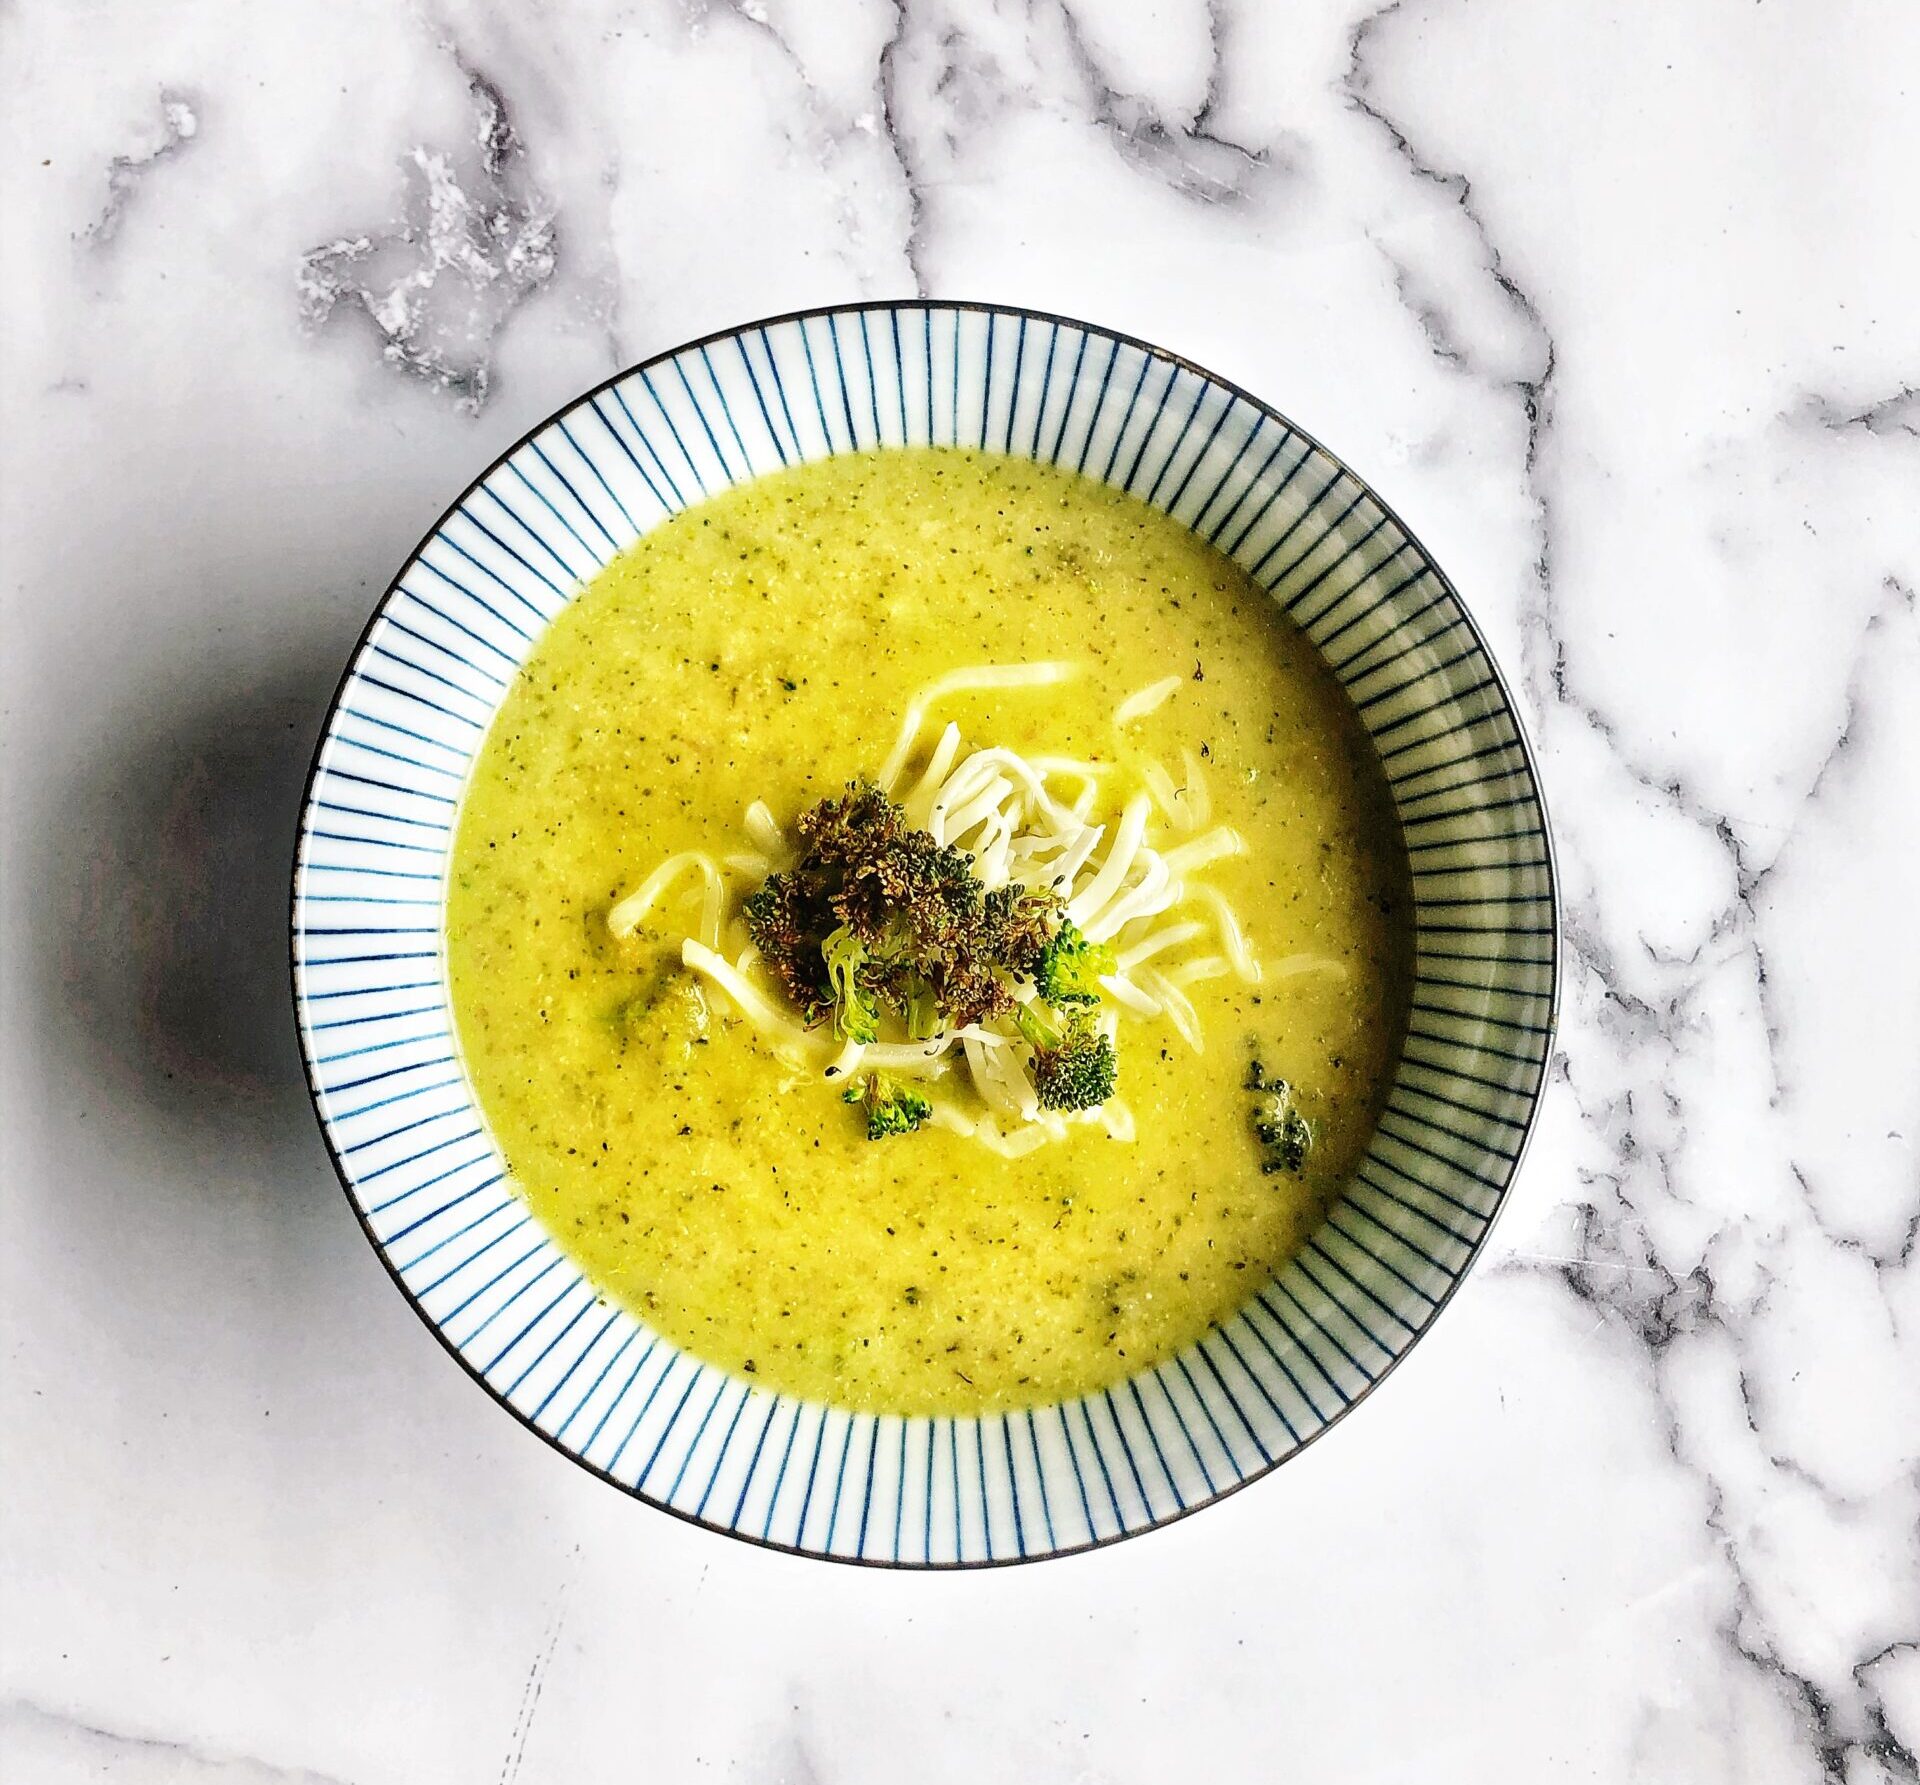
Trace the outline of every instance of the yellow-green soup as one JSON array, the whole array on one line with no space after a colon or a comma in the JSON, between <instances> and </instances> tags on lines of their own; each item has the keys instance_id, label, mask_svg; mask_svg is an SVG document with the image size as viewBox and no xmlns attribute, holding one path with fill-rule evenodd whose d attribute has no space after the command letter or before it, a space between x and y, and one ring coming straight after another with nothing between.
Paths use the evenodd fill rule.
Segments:
<instances>
[{"instance_id":1,"label":"yellow-green soup","mask_svg":"<svg viewBox=\"0 0 1920 1785\"><path fill-rule=\"evenodd\" d=\"M1071 1398L1173 1355L1263 1287L1306 1236L1365 1147L1398 1046L1411 967L1405 858L1378 763L1341 689L1265 593L1195 536L1132 498L1051 467L970 451L934 449L850 455L764 477L683 512L624 552L550 627L504 701L478 759L459 819L446 918L453 999L467 1072L523 1196L601 1291L691 1353L770 1387L869 1411L963 1413ZM974 742L1110 762L1116 782L1189 749L1205 764L1214 812L1251 846L1206 873L1237 910L1265 975L1192 984L1204 1052L1161 1021L1126 1022L1119 1037L1119 1090L1136 1121L1131 1142L1091 1125L1014 1160L939 1128L874 1141L819 1073L789 1065L717 991L701 1034L679 977L679 940L695 927L696 888L654 910L635 938L613 939L608 909L673 851L741 852L744 808L762 798L782 822L881 766L914 692L953 667L1062 659L1084 671L1058 688L956 695L938 709ZM1245 1073L1254 1054L1294 1085L1317 1138L1304 1173L1263 1174ZM1180 690L1137 724L1115 726L1118 703L1174 673Z\"/></svg>"}]
</instances>

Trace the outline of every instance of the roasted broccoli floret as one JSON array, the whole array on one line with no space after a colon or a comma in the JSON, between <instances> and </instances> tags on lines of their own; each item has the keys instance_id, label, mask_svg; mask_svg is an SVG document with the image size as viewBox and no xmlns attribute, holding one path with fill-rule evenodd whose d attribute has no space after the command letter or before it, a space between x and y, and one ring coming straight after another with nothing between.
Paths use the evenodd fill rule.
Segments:
<instances>
[{"instance_id":1,"label":"roasted broccoli floret","mask_svg":"<svg viewBox=\"0 0 1920 1785\"><path fill-rule=\"evenodd\" d=\"M844 929L867 950L858 981L876 1004L931 1032L1003 1016L1015 1003L1010 980L1032 971L1059 905L1054 895L1011 886L986 894L966 853L906 824L902 809L871 785L855 784L842 796L818 803L796 821L801 855L792 867L772 875L744 904L749 931L766 965L811 1024L823 1020L845 1002L824 961L823 946L833 932Z\"/></svg>"},{"instance_id":2,"label":"roasted broccoli floret","mask_svg":"<svg viewBox=\"0 0 1920 1785\"><path fill-rule=\"evenodd\" d=\"M844 924L828 934L821 944L821 953L831 989L833 1006L832 1031L838 1039L866 1044L878 1039L878 1009L872 993L860 982L860 973L867 960L867 946Z\"/></svg>"},{"instance_id":3,"label":"roasted broccoli floret","mask_svg":"<svg viewBox=\"0 0 1920 1785\"><path fill-rule=\"evenodd\" d=\"M1007 885L986 896L982 910L988 950L1006 971L1017 974L1034 974L1058 922L1065 922L1059 895L1049 890L1030 891L1018 883Z\"/></svg>"},{"instance_id":4,"label":"roasted broccoli floret","mask_svg":"<svg viewBox=\"0 0 1920 1785\"><path fill-rule=\"evenodd\" d=\"M1094 1030L1090 1014L1084 1008L1057 1015L1047 1012L1040 1004L1030 1002L1017 1007L1015 1023L1032 1048L1035 1087L1041 1104L1048 1109L1067 1111L1089 1108L1102 1104L1113 1093L1117 1075L1117 1059L1111 1037Z\"/></svg>"},{"instance_id":5,"label":"roasted broccoli floret","mask_svg":"<svg viewBox=\"0 0 1920 1785\"><path fill-rule=\"evenodd\" d=\"M882 1073L874 1073L851 1085L842 1094L844 1102L865 1108L868 1139L874 1140L911 1132L924 1125L931 1117L932 1107L925 1095L911 1085Z\"/></svg>"},{"instance_id":6,"label":"roasted broccoli floret","mask_svg":"<svg viewBox=\"0 0 1920 1785\"><path fill-rule=\"evenodd\" d=\"M808 884L797 874L773 874L744 901L743 911L751 938L788 997L811 1022L819 1021L831 996L819 944L836 923L830 911L814 898Z\"/></svg>"},{"instance_id":7,"label":"roasted broccoli floret","mask_svg":"<svg viewBox=\"0 0 1920 1785\"><path fill-rule=\"evenodd\" d=\"M1099 978L1116 971L1116 955L1110 944L1090 942L1071 920L1063 916L1056 931L1040 950L1034 970L1035 983L1041 998L1053 1006L1094 1004L1100 999Z\"/></svg>"},{"instance_id":8,"label":"roasted broccoli floret","mask_svg":"<svg viewBox=\"0 0 1920 1785\"><path fill-rule=\"evenodd\" d=\"M1261 1169L1264 1175L1299 1172L1303 1167L1315 1140L1312 1124L1296 1109L1292 1087L1284 1078L1266 1078L1257 1061L1248 1076L1248 1088L1258 1092L1254 1100L1253 1129L1261 1150Z\"/></svg>"}]
</instances>

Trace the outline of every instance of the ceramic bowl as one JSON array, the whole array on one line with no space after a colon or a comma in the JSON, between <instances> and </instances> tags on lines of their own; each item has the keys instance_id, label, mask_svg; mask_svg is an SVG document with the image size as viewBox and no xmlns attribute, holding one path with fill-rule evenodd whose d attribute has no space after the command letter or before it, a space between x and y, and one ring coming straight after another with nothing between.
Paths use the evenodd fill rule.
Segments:
<instances>
[{"instance_id":1,"label":"ceramic bowl","mask_svg":"<svg viewBox=\"0 0 1920 1785\"><path fill-rule=\"evenodd\" d=\"M816 1556L910 1567L1034 1560L1120 1539L1192 1512L1271 1470L1347 1415L1408 1352L1463 1280L1505 1198L1532 1125L1551 1046L1557 991L1556 881L1531 753L1500 673L1457 593L1402 523L1354 474L1271 407L1168 352L1080 322L1003 307L909 301L795 315L713 336L618 375L534 429L442 515L375 611L340 685L306 789L293 882L292 961L299 1030L321 1128L353 1208L400 1289L472 1377L533 1431L626 1493L720 1532ZM981 1418L866 1416L768 1391L688 1355L600 1296L514 1194L454 1044L442 931L445 874L461 787L497 704L544 628L617 551L676 511L743 479L839 451L960 442L1062 464L1137 493L1242 564L1325 655L1373 736L1412 854L1418 973L1405 1049L1372 1147L1313 1242L1235 1316L1163 1365L1086 1399Z\"/></svg>"}]
</instances>

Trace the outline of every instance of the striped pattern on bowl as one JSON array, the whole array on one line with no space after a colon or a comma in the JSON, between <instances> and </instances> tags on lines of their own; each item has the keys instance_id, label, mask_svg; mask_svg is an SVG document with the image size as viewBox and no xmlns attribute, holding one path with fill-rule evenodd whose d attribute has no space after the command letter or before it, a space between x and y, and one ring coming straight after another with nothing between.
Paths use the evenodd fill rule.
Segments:
<instances>
[{"instance_id":1,"label":"striped pattern on bowl","mask_svg":"<svg viewBox=\"0 0 1920 1785\"><path fill-rule=\"evenodd\" d=\"M804 314L713 337L620 375L534 431L463 495L408 562L374 615L338 691L309 783L293 880L293 969L300 1033L319 1119L348 1196L393 1277L449 1348L496 1397L563 1451L639 1498L728 1533L820 1556L904 1565L983 1564L1047 1556L1134 1534L1204 1505L1275 1466L1339 1418L1409 1349L1463 1277L1501 1204L1529 1134L1551 1044L1558 985L1551 845L1530 755L1500 675L1455 592L1394 515L1340 462L1262 403L1167 353L1080 323L1010 309L912 302ZM838 451L924 443L982 446L1065 465L1136 492L1243 564L1317 645L1347 688L1386 766L1412 856L1418 947L1410 1029L1389 1102L1366 1160L1314 1242L1235 1317L1162 1366L1082 1401L981 1419L871 1417L768 1392L683 1353L598 1294L515 1196L456 1054L442 940L444 877L460 789L494 710L545 625L624 545L674 512L745 478Z\"/></svg>"}]
</instances>

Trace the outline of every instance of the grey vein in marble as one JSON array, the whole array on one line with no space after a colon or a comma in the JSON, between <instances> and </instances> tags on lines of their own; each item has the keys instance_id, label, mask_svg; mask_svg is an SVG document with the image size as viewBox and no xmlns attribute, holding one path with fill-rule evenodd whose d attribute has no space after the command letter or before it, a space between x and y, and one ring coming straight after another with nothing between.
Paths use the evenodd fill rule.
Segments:
<instances>
[{"instance_id":1,"label":"grey vein in marble","mask_svg":"<svg viewBox=\"0 0 1920 1785\"><path fill-rule=\"evenodd\" d=\"M129 206L142 183L158 165L176 156L197 139L200 127L197 100L185 93L163 88L159 96L157 121L150 122L138 147L111 157L106 172L107 195L102 209L84 234L93 247L104 247L118 235Z\"/></svg>"},{"instance_id":2,"label":"grey vein in marble","mask_svg":"<svg viewBox=\"0 0 1920 1785\"><path fill-rule=\"evenodd\" d=\"M1888 395L1862 405L1827 396L1810 397L1803 412L1824 428L1838 431L1857 428L1876 436L1902 435L1920 439L1920 387L1905 385Z\"/></svg>"},{"instance_id":3,"label":"grey vein in marble","mask_svg":"<svg viewBox=\"0 0 1920 1785\"><path fill-rule=\"evenodd\" d=\"M569 1555L544 1634L528 1668L499 1775L499 1785L512 1785L524 1762L528 1741L539 1710L546 1678L567 1619L568 1596L577 1574L582 1549L576 1543Z\"/></svg>"},{"instance_id":4,"label":"grey vein in marble","mask_svg":"<svg viewBox=\"0 0 1920 1785\"><path fill-rule=\"evenodd\" d=\"M924 297L931 294L925 263L926 202L921 178L907 138L902 129L899 112L898 59L909 21L909 0L892 0L894 23L879 55L877 69L881 122L887 144L899 168L905 190L908 216L903 252L913 283L914 295Z\"/></svg>"},{"instance_id":5,"label":"grey vein in marble","mask_svg":"<svg viewBox=\"0 0 1920 1785\"><path fill-rule=\"evenodd\" d=\"M1251 180L1274 160L1269 149L1237 142L1213 130L1210 121L1220 99L1223 75L1222 22L1217 10L1210 11L1210 67L1206 91L1198 108L1184 119L1159 107L1149 97L1113 87L1093 53L1073 7L1059 0L1059 25L1072 65L1084 81L1086 100L1093 122L1107 135L1124 160L1185 196L1211 204L1243 204L1251 195Z\"/></svg>"},{"instance_id":6,"label":"grey vein in marble","mask_svg":"<svg viewBox=\"0 0 1920 1785\"><path fill-rule=\"evenodd\" d=\"M317 328L343 309L363 315L378 333L386 362L450 394L461 409L478 414L491 393L493 344L519 306L555 277L558 249L553 208L533 185L524 166L524 151L499 87L454 52L469 93L475 129L470 144L460 149L415 148L406 160L406 219L396 227L369 230L315 247L303 257L296 282L302 315Z\"/></svg>"},{"instance_id":7,"label":"grey vein in marble","mask_svg":"<svg viewBox=\"0 0 1920 1785\"><path fill-rule=\"evenodd\" d=\"M1268 142L1242 142L1216 125L1226 85L1225 17L1217 5L1207 11L1207 78L1198 102L1186 105L1123 81L1105 67L1081 13L1065 0L1034 0L985 15L957 0L892 0L897 20L879 60L883 123L909 191L910 211L907 252L921 290L926 290L931 196L954 179L977 143L991 140L997 119L1020 112L1046 114L1096 134L1126 167L1157 185L1207 208L1236 212L1298 171L1302 146L1285 133Z\"/></svg>"},{"instance_id":8,"label":"grey vein in marble","mask_svg":"<svg viewBox=\"0 0 1920 1785\"><path fill-rule=\"evenodd\" d=\"M689 10L697 24L721 14L772 47L790 76L798 102L785 129L798 159L826 176L832 194L835 226L827 244L865 295L899 296L902 288L887 274L883 286L875 287L876 262L903 261L913 294L925 296L929 289L917 260L921 200L906 147L895 133L891 89L891 50L905 19L904 0L895 0L892 33L852 81L846 68L829 69L825 77L810 64L809 47L765 0L695 0ZM873 203L864 186L869 160L883 157L899 180L905 227L896 231L890 205ZM785 109L776 95L766 108L776 117ZM841 90L833 90L831 75L842 76Z\"/></svg>"},{"instance_id":9,"label":"grey vein in marble","mask_svg":"<svg viewBox=\"0 0 1920 1785\"><path fill-rule=\"evenodd\" d=\"M0 1704L0 1757L19 1770L10 1775L26 1785L40 1766L65 1778L109 1778L127 1785L348 1785L337 1776L214 1749L192 1740L132 1734L18 1699Z\"/></svg>"},{"instance_id":10,"label":"grey vein in marble","mask_svg":"<svg viewBox=\"0 0 1920 1785\"><path fill-rule=\"evenodd\" d=\"M1523 473L1535 511L1538 546L1535 575L1545 608L1540 617L1540 635L1552 638L1550 606L1553 575L1553 543L1550 504L1542 486L1541 461L1551 422L1556 348L1538 302L1517 283L1477 206L1471 181L1463 174L1440 167L1423 155L1372 94L1366 73L1370 41L1385 20L1400 12L1401 0L1361 18L1347 35L1348 64L1342 88L1351 105L1383 130L1415 178L1447 192L1482 253L1483 268L1510 309L1526 341L1521 366L1501 373L1484 368L1461 339L1436 296L1416 293L1416 270L1388 255L1396 287L1437 354L1515 393L1522 405L1527 429ZM1557 695L1565 699L1564 651L1555 643L1550 656L1550 672Z\"/></svg>"}]
</instances>

